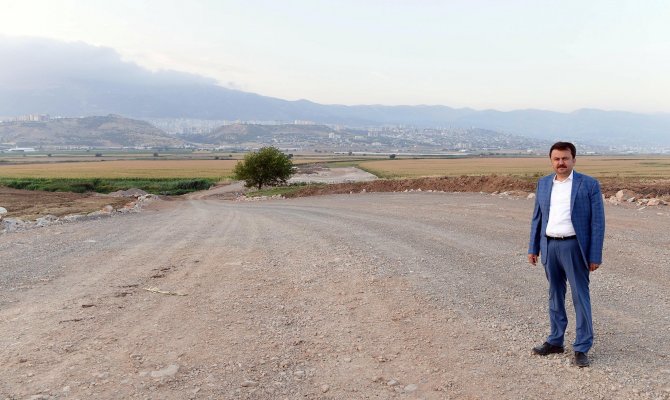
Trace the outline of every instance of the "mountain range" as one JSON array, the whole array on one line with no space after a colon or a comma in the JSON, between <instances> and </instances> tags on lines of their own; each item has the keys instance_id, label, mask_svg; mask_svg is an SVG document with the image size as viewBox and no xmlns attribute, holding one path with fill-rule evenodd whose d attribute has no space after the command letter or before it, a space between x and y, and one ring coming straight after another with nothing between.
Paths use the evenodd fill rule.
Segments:
<instances>
[{"instance_id":1,"label":"mountain range","mask_svg":"<svg viewBox=\"0 0 670 400\"><path fill-rule=\"evenodd\" d=\"M29 114L49 114L53 116L84 116L118 114L135 118L183 118L216 120L283 121L305 120L320 124L337 124L355 127L391 125L407 125L423 127L479 128L544 140L568 140L604 145L643 145L670 146L670 114L649 114L591 109L583 109L568 113L529 109L505 112L492 110L457 109L439 105L395 106L373 105L325 105L305 100L289 101L223 87L214 80L200 76L176 71L153 72L123 60L114 49L93 46L83 43L67 43L44 39L0 37L0 91L0 116L8 117Z\"/></svg>"}]
</instances>

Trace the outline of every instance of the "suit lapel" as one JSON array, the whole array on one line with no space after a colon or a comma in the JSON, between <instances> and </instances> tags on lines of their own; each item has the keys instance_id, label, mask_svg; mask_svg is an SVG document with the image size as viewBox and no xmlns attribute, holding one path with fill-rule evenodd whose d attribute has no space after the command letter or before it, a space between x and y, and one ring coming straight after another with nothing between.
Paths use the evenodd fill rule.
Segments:
<instances>
[{"instance_id":1,"label":"suit lapel","mask_svg":"<svg viewBox=\"0 0 670 400\"><path fill-rule=\"evenodd\" d=\"M545 200L544 198L546 210L550 210L549 209L551 201L551 194L552 192L554 175L552 174L545 178L546 180L546 187L545 192L546 190L546 195ZM548 217L548 212L547 215Z\"/></svg>"},{"instance_id":2,"label":"suit lapel","mask_svg":"<svg viewBox=\"0 0 670 400\"><path fill-rule=\"evenodd\" d=\"M577 192L579 189L582 182L582 175L576 172L573 172L573 182L571 192L571 199L570 206L571 214L574 209L575 199L576 201Z\"/></svg>"}]
</instances>

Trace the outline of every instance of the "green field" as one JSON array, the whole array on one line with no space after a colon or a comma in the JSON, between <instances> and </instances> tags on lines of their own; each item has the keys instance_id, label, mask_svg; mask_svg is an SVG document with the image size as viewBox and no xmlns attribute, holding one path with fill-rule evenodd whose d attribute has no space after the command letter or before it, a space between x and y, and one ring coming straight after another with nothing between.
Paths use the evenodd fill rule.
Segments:
<instances>
[{"instance_id":1,"label":"green field","mask_svg":"<svg viewBox=\"0 0 670 400\"><path fill-rule=\"evenodd\" d=\"M84 193L88 192L109 193L120 190L127 190L133 188L138 188L150 193L168 195L178 195L207 189L216 184L216 180L201 178L183 179L175 178L166 178L144 179L132 178L128 179L122 178L50 178L0 178L0 185L16 189L33 190L52 192L65 192Z\"/></svg>"}]
</instances>

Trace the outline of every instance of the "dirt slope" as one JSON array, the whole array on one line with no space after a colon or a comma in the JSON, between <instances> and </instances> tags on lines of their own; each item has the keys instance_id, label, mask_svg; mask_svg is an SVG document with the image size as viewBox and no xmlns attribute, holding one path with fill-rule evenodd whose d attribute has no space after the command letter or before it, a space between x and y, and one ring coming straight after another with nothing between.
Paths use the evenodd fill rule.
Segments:
<instances>
[{"instance_id":1,"label":"dirt slope","mask_svg":"<svg viewBox=\"0 0 670 400\"><path fill-rule=\"evenodd\" d=\"M592 276L596 340L590 369L572 368L569 354L539 358L530 355L529 348L542 341L547 332L546 281L542 270L524 262L532 200L475 194L403 193L328 196L250 203L199 199L156 203L141 213L2 235L0 243L0 398L212 399L377 399L400 398L443 399L670 399L670 299L667 289L670 283L670 218L667 209L607 208L608 225L604 266ZM575 338L571 325L568 340Z\"/></svg>"}]
</instances>

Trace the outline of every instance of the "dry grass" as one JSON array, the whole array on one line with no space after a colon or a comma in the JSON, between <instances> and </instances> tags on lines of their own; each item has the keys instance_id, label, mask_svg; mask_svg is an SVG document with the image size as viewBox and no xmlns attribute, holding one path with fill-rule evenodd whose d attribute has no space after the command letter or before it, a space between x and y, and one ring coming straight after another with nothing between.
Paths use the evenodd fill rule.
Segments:
<instances>
[{"instance_id":1,"label":"dry grass","mask_svg":"<svg viewBox=\"0 0 670 400\"><path fill-rule=\"evenodd\" d=\"M124 161L105 161L50 163L10 165L0 165L0 177L13 178L204 178L223 179L230 176L237 160L126 160Z\"/></svg>"},{"instance_id":2,"label":"dry grass","mask_svg":"<svg viewBox=\"0 0 670 400\"><path fill-rule=\"evenodd\" d=\"M238 160L160 160L127 160L22 164L0 165L0 177L11 178L203 178L224 179L231 176L234 167ZM474 158L452 159L405 159L360 161L360 158L350 162L343 158L331 158L320 155L312 157L297 157L292 160L295 164L318 163L338 161L346 165L355 164L379 176L392 178L409 177L479 175L495 174L531 177L549 174L551 170L548 158ZM578 157L576 170L600 178L634 178L667 179L670 175L670 157Z\"/></svg>"},{"instance_id":3,"label":"dry grass","mask_svg":"<svg viewBox=\"0 0 670 400\"><path fill-rule=\"evenodd\" d=\"M206 178L223 179L231 176L233 167L241 160L237 159L206 160L186 159L162 159L134 160L106 159L102 160L89 156L77 160L72 158L64 159L54 157L50 160L45 157L35 158L25 158L5 159L11 163L0 163L0 177L7 178ZM318 156L294 157L292 161L294 165L300 165L317 163L321 164L336 161L341 161L343 157L329 157L320 155Z\"/></svg>"},{"instance_id":4,"label":"dry grass","mask_svg":"<svg viewBox=\"0 0 670 400\"><path fill-rule=\"evenodd\" d=\"M541 176L552 172L548 158L466 158L462 159L403 159L362 162L359 166L370 172L382 177L414 177L437 176L486 175L492 174L522 176ZM646 178L656 178L667 179L670 175L670 157L578 157L575 170L597 177Z\"/></svg>"}]
</instances>

